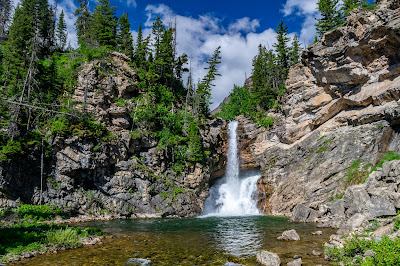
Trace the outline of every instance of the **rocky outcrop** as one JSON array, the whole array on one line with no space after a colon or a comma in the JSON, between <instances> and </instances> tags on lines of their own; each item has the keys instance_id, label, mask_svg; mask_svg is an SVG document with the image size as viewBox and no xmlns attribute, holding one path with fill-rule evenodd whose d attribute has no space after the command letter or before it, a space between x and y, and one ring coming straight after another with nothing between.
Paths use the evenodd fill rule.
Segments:
<instances>
[{"instance_id":1,"label":"rocky outcrop","mask_svg":"<svg viewBox=\"0 0 400 266\"><path fill-rule=\"evenodd\" d=\"M383 1L381 7L373 13L362 9L353 10L344 25L324 35L320 42L312 45L303 53L301 63L291 68L286 83L287 91L282 100L282 114L268 114L275 122L273 127L263 131L244 118L237 118L244 125L242 134L247 138L243 156L244 165L261 168L263 178L258 181L259 195L259 208L266 214L290 216L295 221L311 222L316 221L330 221L330 226L346 224L347 220L353 217L355 223L360 221L360 215L370 218L395 214L399 207L397 202L397 191L389 187L390 182L379 181L383 188L374 187L370 189L368 184L376 180L382 169L369 174L373 167L377 165L387 151L399 152L400 92L400 40L398 36L400 32L400 7L397 1Z\"/></svg>"},{"instance_id":2,"label":"rocky outcrop","mask_svg":"<svg viewBox=\"0 0 400 266\"><path fill-rule=\"evenodd\" d=\"M227 123L220 119L211 120L200 132L203 146L210 152L206 164L187 164L185 168L175 172L169 164L168 154L163 150L158 148L158 141L144 127L132 131L132 123L140 123L139 119L133 120L130 114L134 113L141 103L130 99L144 93L137 87L137 75L129 65L125 56L118 53L114 53L106 60L96 60L84 65L78 76L78 82L73 98L76 108L94 115L97 121L106 126L110 134L101 138L88 135L78 126L68 136L53 136L48 139L52 149L52 155L45 158L45 173L43 183L43 203L54 204L76 214L110 217L152 217L195 216L201 214L204 202L209 194L209 184L215 176L212 169L224 170L225 139ZM40 148L35 148L29 155L0 165L0 208L12 206L19 202L39 204L40 200Z\"/></svg>"}]
</instances>

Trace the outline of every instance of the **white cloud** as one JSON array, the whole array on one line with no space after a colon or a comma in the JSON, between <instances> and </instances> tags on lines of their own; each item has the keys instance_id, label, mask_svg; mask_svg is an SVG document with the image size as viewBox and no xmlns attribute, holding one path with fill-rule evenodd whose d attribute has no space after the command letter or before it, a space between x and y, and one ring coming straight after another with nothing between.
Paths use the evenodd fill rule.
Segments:
<instances>
[{"instance_id":1,"label":"white cloud","mask_svg":"<svg viewBox=\"0 0 400 266\"><path fill-rule=\"evenodd\" d=\"M273 29L268 29L260 33L254 32L259 25L259 20L251 20L247 17L239 19L226 28L221 25L221 20L217 18L206 15L200 16L196 18L176 15L167 5L150 5L146 7L148 20L146 21L145 26L150 27L158 15L166 25L171 22L177 22L177 48L179 54L186 53L191 60L193 75L195 81L202 78L206 73L204 69L207 65L206 61L213 53L218 46L221 46L221 52L222 62L219 66L219 73L222 75L215 80L215 86L212 91L212 101L214 102L210 109L215 108L230 92L234 84L243 85L245 78L251 76L252 63L252 59L257 53L259 43L272 47L276 35Z\"/></svg>"},{"instance_id":2,"label":"white cloud","mask_svg":"<svg viewBox=\"0 0 400 266\"><path fill-rule=\"evenodd\" d=\"M316 22L315 19L319 14L317 8L317 4L318 0L287 0L283 7L281 11L286 16L293 15L304 19L304 20L300 34L300 40L307 45L313 42L316 34L315 26L314 26Z\"/></svg>"},{"instance_id":3,"label":"white cloud","mask_svg":"<svg viewBox=\"0 0 400 266\"><path fill-rule=\"evenodd\" d=\"M131 6L136 8L137 6L136 0L126 0L126 3L129 8ZM125 2L122 0L120 0L120 2Z\"/></svg>"},{"instance_id":4,"label":"white cloud","mask_svg":"<svg viewBox=\"0 0 400 266\"><path fill-rule=\"evenodd\" d=\"M250 19L249 17L246 17L239 19L234 23L229 26L229 31L237 32L240 31L250 32L250 31L254 32L260 25L259 20L255 19L251 20Z\"/></svg>"},{"instance_id":5,"label":"white cloud","mask_svg":"<svg viewBox=\"0 0 400 266\"><path fill-rule=\"evenodd\" d=\"M317 4L318 0L287 0L282 10L285 16L286 16L293 14L296 10L299 14L304 15L314 15L317 11Z\"/></svg>"}]
</instances>

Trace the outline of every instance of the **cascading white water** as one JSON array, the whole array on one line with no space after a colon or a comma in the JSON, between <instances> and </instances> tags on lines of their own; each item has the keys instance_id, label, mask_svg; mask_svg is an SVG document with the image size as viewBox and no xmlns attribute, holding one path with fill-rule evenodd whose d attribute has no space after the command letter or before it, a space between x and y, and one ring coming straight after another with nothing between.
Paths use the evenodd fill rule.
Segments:
<instances>
[{"instance_id":1,"label":"cascading white water","mask_svg":"<svg viewBox=\"0 0 400 266\"><path fill-rule=\"evenodd\" d=\"M226 172L225 176L210 189L210 197L205 201L204 215L209 216L230 216L251 215L255 215L259 214L254 197L257 188L256 184L258 179L260 178L260 174L252 172L250 175L245 176L239 174L239 160L237 142L237 135L236 131L238 126L238 121L233 121L229 123L229 141Z\"/></svg>"}]
</instances>

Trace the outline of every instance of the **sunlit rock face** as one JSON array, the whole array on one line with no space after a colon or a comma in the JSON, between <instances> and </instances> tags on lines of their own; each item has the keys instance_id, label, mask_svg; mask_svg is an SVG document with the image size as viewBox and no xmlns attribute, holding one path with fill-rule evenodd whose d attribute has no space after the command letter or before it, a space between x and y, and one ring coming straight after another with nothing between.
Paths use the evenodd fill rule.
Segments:
<instances>
[{"instance_id":1,"label":"sunlit rock face","mask_svg":"<svg viewBox=\"0 0 400 266\"><path fill-rule=\"evenodd\" d=\"M253 165L261 168L263 177L259 181L259 209L268 214L291 216L295 210L300 215L298 220L311 221L323 216L324 206L331 201L343 196L348 187L364 182L371 168L379 162L387 151L399 152L400 94L400 15L400 6L397 0L388 3L384 0L381 6L375 13L366 10L356 9L352 11L345 24L334 30L325 34L319 42L310 46L302 55L301 63L291 68L286 83L287 90L281 101L281 112L268 114L275 120L274 126L266 130L259 130L256 125L243 127L244 134L250 137L243 156L244 165ZM382 192L378 197L386 203L388 212L392 211L397 195L383 196L386 192ZM305 208L293 209L299 204ZM369 194L373 190L366 190ZM345 206L344 213L348 211ZM372 194L367 195L372 198Z\"/></svg>"}]
</instances>

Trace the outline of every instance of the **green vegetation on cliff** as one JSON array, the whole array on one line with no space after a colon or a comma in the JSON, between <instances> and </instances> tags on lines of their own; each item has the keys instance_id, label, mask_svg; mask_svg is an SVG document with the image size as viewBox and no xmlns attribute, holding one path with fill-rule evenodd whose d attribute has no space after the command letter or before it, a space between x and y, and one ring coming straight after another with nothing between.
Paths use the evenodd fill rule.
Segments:
<instances>
[{"instance_id":1,"label":"green vegetation on cliff","mask_svg":"<svg viewBox=\"0 0 400 266\"><path fill-rule=\"evenodd\" d=\"M187 67L188 58L186 54L176 55L176 28L166 27L158 17L154 23L151 36L144 38L140 27L135 45L133 41L128 16L124 13L119 19L116 15L116 8L107 0L99 0L92 13L89 8L89 1L79 0L79 6L75 13L77 19L75 23L79 46L78 48L65 47L67 34L64 12L57 18L54 7L49 5L48 0L23 0L16 9L12 18L10 13L7 18L12 23L7 28L5 36L0 42L0 80L2 97L0 99L0 157L2 161L11 160L27 151L27 143L41 144L41 139L53 135L73 135L92 138L105 142L110 138L111 134L104 125L96 121L95 115L86 110L86 103L81 107L77 106L72 99L77 85L77 75L85 64L95 59L106 61L111 52L121 52L127 55L130 60L130 66L137 72L139 89L142 93L128 100L137 103L135 110L131 115L132 121L131 131L139 130L153 134L158 139L159 149L164 150L171 163L181 165L205 161L205 156L200 137L200 131L209 115L211 89L218 72L218 65L220 61L220 48L216 49L214 54L208 61L207 74L196 86L190 81L186 87L183 85L182 74L189 71ZM106 67L98 70L105 75L109 75ZM123 106L126 99L119 99L118 104Z\"/></svg>"}]
</instances>

